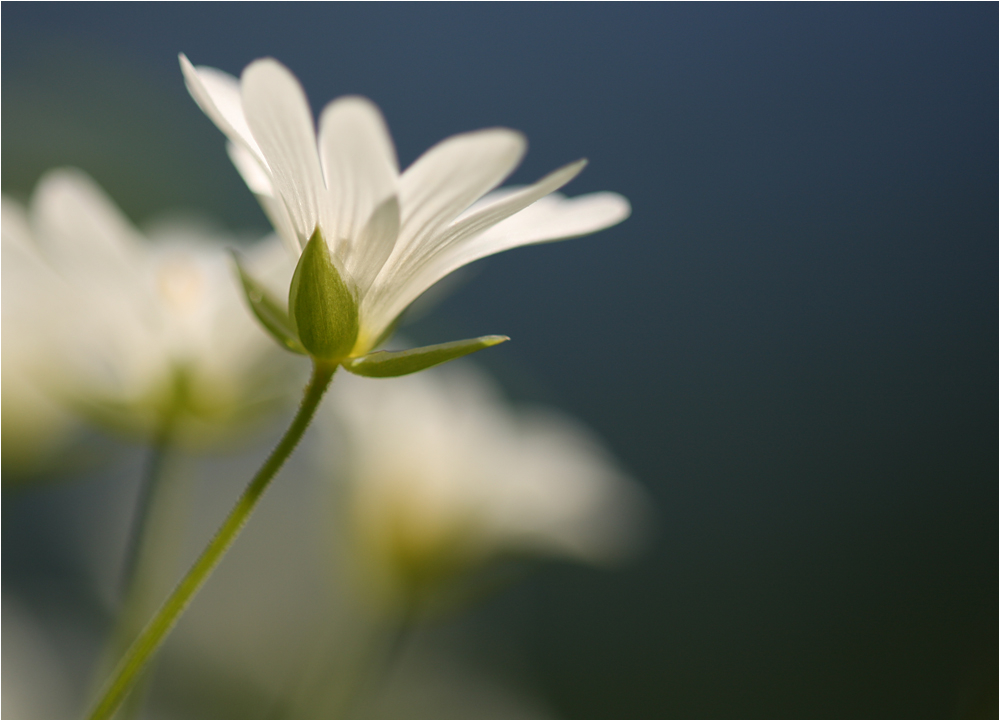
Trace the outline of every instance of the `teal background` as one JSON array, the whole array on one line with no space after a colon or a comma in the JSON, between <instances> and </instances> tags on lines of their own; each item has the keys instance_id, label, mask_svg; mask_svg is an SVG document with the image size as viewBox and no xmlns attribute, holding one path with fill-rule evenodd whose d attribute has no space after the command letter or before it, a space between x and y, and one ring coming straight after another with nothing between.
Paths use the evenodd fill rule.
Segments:
<instances>
[{"instance_id":1,"label":"teal background","mask_svg":"<svg viewBox=\"0 0 1000 721\"><path fill-rule=\"evenodd\" d=\"M196 209L239 231L265 231L267 223L224 154L222 136L186 95L176 53L235 74L257 56L276 56L300 78L316 111L341 93L367 94L383 108L404 166L445 135L495 124L521 129L532 145L513 182L528 182L583 155L592 162L568 193L615 189L632 200L632 219L586 239L511 252L475 265L453 296L406 331L421 343L500 332L514 340L479 356L514 397L557 404L595 428L656 501L659 531L646 555L619 572L556 564L479 610L472 621L488 628L516 617L523 650L520 673L558 714L573 717L940 717L997 714L997 5L993 4L518 4L512 5L280 4L6 4L2 8L2 190L24 199L44 169L69 163L87 170L136 221L177 206ZM83 594L56 526L39 522L59 499L53 489L4 495L4 589L31 597L45 584Z\"/></svg>"}]
</instances>

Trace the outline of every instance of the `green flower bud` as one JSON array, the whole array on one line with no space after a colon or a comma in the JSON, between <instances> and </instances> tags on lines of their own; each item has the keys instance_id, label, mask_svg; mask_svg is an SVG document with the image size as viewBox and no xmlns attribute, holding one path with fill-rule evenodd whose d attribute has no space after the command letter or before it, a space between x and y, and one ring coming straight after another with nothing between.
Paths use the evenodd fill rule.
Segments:
<instances>
[{"instance_id":1,"label":"green flower bud","mask_svg":"<svg viewBox=\"0 0 1000 721\"><path fill-rule=\"evenodd\" d=\"M344 279L332 261L328 247L318 228L313 234L303 251L293 276L289 293L289 319L301 344L312 358L329 362L338 362L347 357L354 345L359 329L358 305L352 288Z\"/></svg>"}]
</instances>

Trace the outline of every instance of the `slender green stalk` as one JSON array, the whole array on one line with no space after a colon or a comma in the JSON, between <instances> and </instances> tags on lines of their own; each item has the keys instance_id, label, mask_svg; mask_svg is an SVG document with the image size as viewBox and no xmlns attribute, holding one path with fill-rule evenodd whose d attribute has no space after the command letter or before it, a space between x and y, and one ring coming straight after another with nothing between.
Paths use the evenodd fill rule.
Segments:
<instances>
[{"instance_id":1,"label":"slender green stalk","mask_svg":"<svg viewBox=\"0 0 1000 721\"><path fill-rule=\"evenodd\" d=\"M299 409L290 426L274 450L251 481L222 525L192 567L143 630L121 660L110 678L100 699L90 714L90 718L107 719L113 715L138 678L142 669L173 627L194 596L236 539L270 482L295 448L312 419L320 401L332 378L337 366L315 361L312 376L307 386Z\"/></svg>"},{"instance_id":2,"label":"slender green stalk","mask_svg":"<svg viewBox=\"0 0 1000 721\"><path fill-rule=\"evenodd\" d=\"M122 594L126 599L130 594L143 546L146 542L147 528L155 499L158 493L168 451L175 413L168 411L154 439L142 478L126 551L126 557L123 567L121 582Z\"/></svg>"},{"instance_id":3,"label":"slender green stalk","mask_svg":"<svg viewBox=\"0 0 1000 721\"><path fill-rule=\"evenodd\" d=\"M137 585L135 578L140 569L142 555L147 552L150 518L162 492L163 476L180 415L187 399L189 388L187 368L180 364L173 372L171 399L165 405L155 432L140 484L121 576L121 592L127 608L129 595L134 595L133 587Z\"/></svg>"},{"instance_id":4,"label":"slender green stalk","mask_svg":"<svg viewBox=\"0 0 1000 721\"><path fill-rule=\"evenodd\" d=\"M142 480L122 575L123 603L105 651L98 681L103 680L142 630L143 626L176 579L176 543L171 543L172 530L176 528L177 495L181 479L173 477L169 462L171 440L179 403L175 404L164 416L151 448ZM152 663L149 663L119 707L121 718L138 718L151 675Z\"/></svg>"}]
</instances>

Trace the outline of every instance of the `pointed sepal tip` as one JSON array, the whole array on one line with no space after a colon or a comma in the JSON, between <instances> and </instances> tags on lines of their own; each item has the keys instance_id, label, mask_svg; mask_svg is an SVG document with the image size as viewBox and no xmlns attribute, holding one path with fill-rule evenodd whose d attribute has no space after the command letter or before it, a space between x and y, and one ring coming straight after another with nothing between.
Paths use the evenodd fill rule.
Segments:
<instances>
[{"instance_id":1,"label":"pointed sepal tip","mask_svg":"<svg viewBox=\"0 0 1000 721\"><path fill-rule=\"evenodd\" d=\"M490 335L477 338L456 341L400 351L378 351L343 362L343 366L350 372L360 376L381 378L401 376L420 371L461 357L469 354L510 340L508 336L496 335Z\"/></svg>"}]
</instances>

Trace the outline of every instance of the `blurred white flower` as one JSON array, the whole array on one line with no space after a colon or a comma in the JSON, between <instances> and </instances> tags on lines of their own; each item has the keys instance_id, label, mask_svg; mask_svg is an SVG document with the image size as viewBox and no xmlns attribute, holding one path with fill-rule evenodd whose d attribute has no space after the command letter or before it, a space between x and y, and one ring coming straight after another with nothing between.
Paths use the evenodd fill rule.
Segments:
<instances>
[{"instance_id":1,"label":"blurred white flower","mask_svg":"<svg viewBox=\"0 0 1000 721\"><path fill-rule=\"evenodd\" d=\"M283 239L296 250L301 250L317 228L330 249L332 260L358 304L359 329L348 357L355 358L368 353L390 329L395 319L422 293L449 273L473 261L514 247L584 235L614 225L630 215L629 202L620 195L604 192L568 199L553 192L574 178L586 163L582 160L563 167L530 186L490 194L518 165L527 147L523 135L510 129L494 128L453 136L433 146L400 175L393 143L379 109L370 101L353 95L330 102L320 116L318 138L307 99L296 78L282 65L269 57L249 64L239 80L215 68L192 65L183 54L179 57L188 89L201 108L228 137L231 158Z\"/></svg>"},{"instance_id":2,"label":"blurred white flower","mask_svg":"<svg viewBox=\"0 0 1000 721\"><path fill-rule=\"evenodd\" d=\"M7 399L44 394L130 435L151 436L169 413L176 413L178 441L200 443L235 430L286 395L288 389L288 361L261 333L247 310L221 239L190 223L161 227L145 239L89 177L73 169L52 170L39 182L28 210L4 197L2 220L3 268L4 428L8 428ZM292 260L276 238L258 244L250 253L251 264L270 269L272 282L288 281ZM8 376L7 357L32 359L9 367L22 371ZM33 410L19 413L23 419L45 411L41 403Z\"/></svg>"},{"instance_id":3,"label":"blurred white flower","mask_svg":"<svg viewBox=\"0 0 1000 721\"><path fill-rule=\"evenodd\" d=\"M615 561L633 550L642 536L647 515L646 498L636 483L625 476L595 437L571 418L549 411L512 409L485 377L466 366L373 383L344 378L327 412L338 421L346 441L336 454L342 455L342 474L347 484L346 503L352 544L364 572L390 597L433 589L436 583L505 553L551 555L602 564Z\"/></svg>"},{"instance_id":4,"label":"blurred white flower","mask_svg":"<svg viewBox=\"0 0 1000 721\"><path fill-rule=\"evenodd\" d=\"M2 394L2 436L4 483L17 480L21 473L28 473L45 468L55 452L68 440L74 429L74 418L65 408L27 381L35 364L30 350L8 340L15 331L4 312L3 323L2 373L6 382Z\"/></svg>"},{"instance_id":5,"label":"blurred white flower","mask_svg":"<svg viewBox=\"0 0 1000 721\"><path fill-rule=\"evenodd\" d=\"M4 197L2 201L2 326L2 373L4 381L2 396L2 435L4 482L8 482L22 472L44 467L46 461L73 431L73 418L66 409L28 380L43 359L45 351L30 319L30 304L27 300L39 285L46 282L47 268L32 248L23 246L19 240L30 236L24 211L18 204Z\"/></svg>"}]
</instances>

